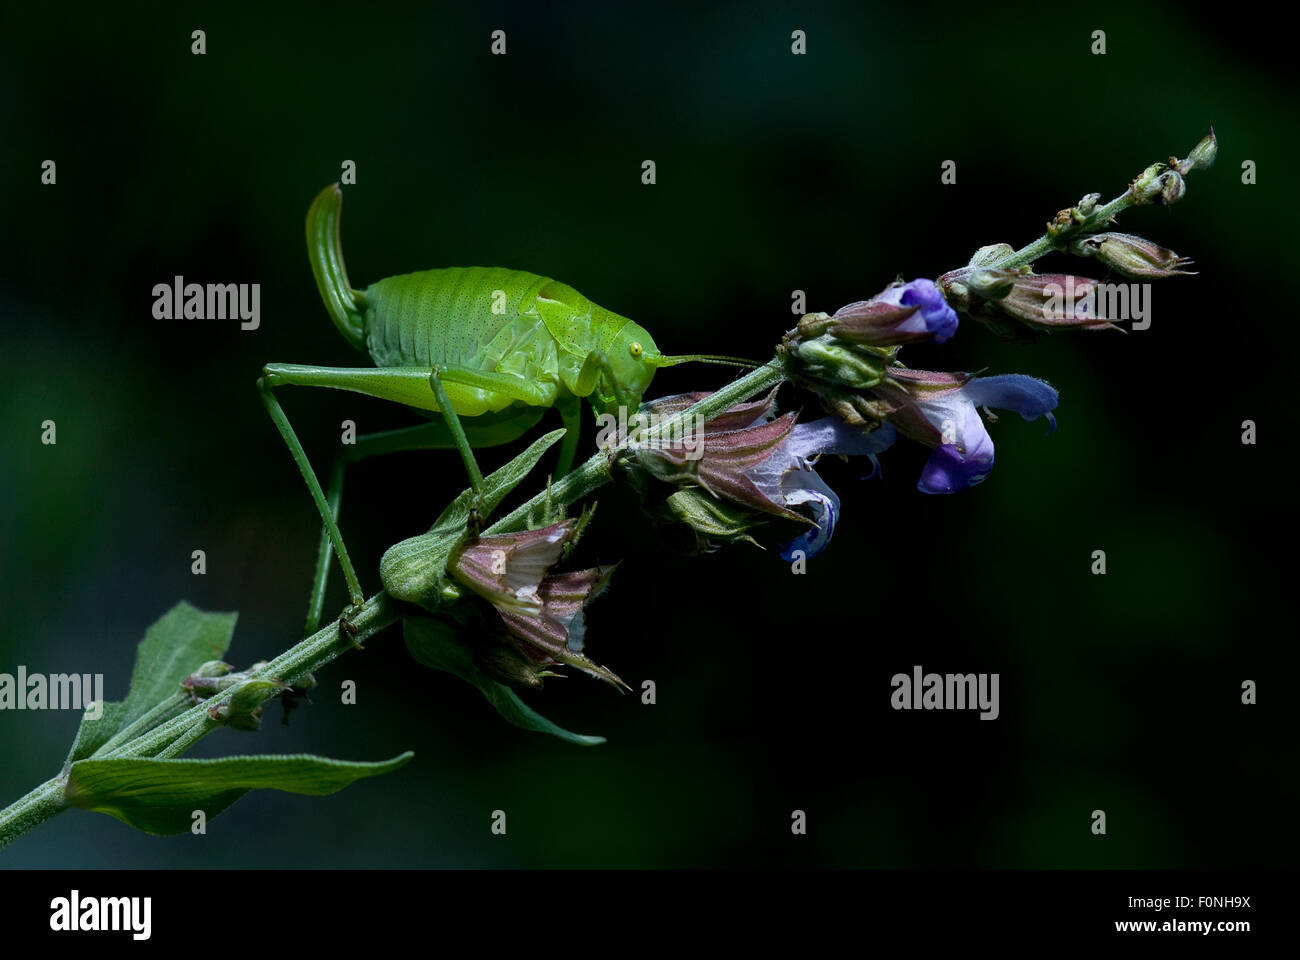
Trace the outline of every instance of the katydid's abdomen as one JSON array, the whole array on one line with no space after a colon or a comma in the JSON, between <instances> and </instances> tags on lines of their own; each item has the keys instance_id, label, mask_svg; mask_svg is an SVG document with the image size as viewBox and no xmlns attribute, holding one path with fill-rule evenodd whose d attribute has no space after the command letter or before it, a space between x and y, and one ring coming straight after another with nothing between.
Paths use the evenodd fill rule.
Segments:
<instances>
[{"instance_id":1,"label":"katydid's abdomen","mask_svg":"<svg viewBox=\"0 0 1300 960\"><path fill-rule=\"evenodd\" d=\"M537 293L553 281L532 273L501 268L468 267L435 269L389 277L370 285L364 292L364 346L377 367L441 368L511 375L541 387L550 395L545 407L551 405L564 388L559 374L560 362L555 341L536 310ZM448 381L447 394L460 415L472 417L499 412L518 402L496 391Z\"/></svg>"}]
</instances>

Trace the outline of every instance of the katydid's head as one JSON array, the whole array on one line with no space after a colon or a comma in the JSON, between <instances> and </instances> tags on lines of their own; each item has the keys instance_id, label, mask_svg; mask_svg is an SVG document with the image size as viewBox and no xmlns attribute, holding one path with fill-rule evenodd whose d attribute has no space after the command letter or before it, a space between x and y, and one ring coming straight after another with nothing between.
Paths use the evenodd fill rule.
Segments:
<instances>
[{"instance_id":1,"label":"katydid's head","mask_svg":"<svg viewBox=\"0 0 1300 960\"><path fill-rule=\"evenodd\" d=\"M607 349L609 376L602 376L597 388L606 411L616 415L619 407L625 407L629 416L637 411L639 404L653 377L657 366L651 359L660 356L650 333L636 323L629 321L624 324Z\"/></svg>"},{"instance_id":2,"label":"katydid's head","mask_svg":"<svg viewBox=\"0 0 1300 960\"><path fill-rule=\"evenodd\" d=\"M730 357L698 354L673 356L661 355L648 330L629 320L622 327L608 348L609 368L613 375L614 383L601 382L596 389L607 412L616 413L619 406L626 407L629 415L635 413L658 368L692 361L718 363L751 368L759 365L749 361Z\"/></svg>"}]
</instances>

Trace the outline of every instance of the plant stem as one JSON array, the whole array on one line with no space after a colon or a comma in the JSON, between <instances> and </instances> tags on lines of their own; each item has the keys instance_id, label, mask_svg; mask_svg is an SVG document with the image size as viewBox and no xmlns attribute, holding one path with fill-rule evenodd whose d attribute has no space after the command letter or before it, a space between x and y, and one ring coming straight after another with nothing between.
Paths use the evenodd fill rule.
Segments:
<instances>
[{"instance_id":1,"label":"plant stem","mask_svg":"<svg viewBox=\"0 0 1300 960\"><path fill-rule=\"evenodd\" d=\"M1016 267L1030 263L1055 250L1063 249L1066 241L1080 234L1092 232L1107 225L1115 215L1134 204L1135 199L1130 189L1123 194L1104 205L1096 208L1076 229L1061 237L1054 238L1047 233L1021 249L988 265L990 269Z\"/></svg>"},{"instance_id":2,"label":"plant stem","mask_svg":"<svg viewBox=\"0 0 1300 960\"><path fill-rule=\"evenodd\" d=\"M128 726L122 729L97 749L91 756L102 756L109 753L120 745L151 729L159 723L171 718L184 709L188 702L185 694L177 693L160 702Z\"/></svg>"},{"instance_id":3,"label":"plant stem","mask_svg":"<svg viewBox=\"0 0 1300 960\"><path fill-rule=\"evenodd\" d=\"M327 664L359 643L396 621L398 614L386 593L381 591L364 603L351 622L358 629L355 638L341 637L337 621L332 622L267 663L265 667L224 691L220 695L201 702L169 721L141 735L104 756L112 758L138 756L155 757L181 738L190 736L200 729L205 734L218 727L210 724L209 708L216 703L229 699L244 686L256 679L278 678L294 685L306 674ZM190 742L197 742L201 735Z\"/></svg>"},{"instance_id":4,"label":"plant stem","mask_svg":"<svg viewBox=\"0 0 1300 960\"><path fill-rule=\"evenodd\" d=\"M67 806L63 796L63 781L57 776L45 782L0 812L0 848L59 813Z\"/></svg>"},{"instance_id":5,"label":"plant stem","mask_svg":"<svg viewBox=\"0 0 1300 960\"><path fill-rule=\"evenodd\" d=\"M165 700L120 735L109 741L92 755L93 760L127 757L174 758L221 725L208 714L209 707L230 697L255 678L278 678L294 683L310 672L328 663L397 620L399 615L392 602L383 591L366 601L352 622L357 629L356 637L341 636L337 620L317 631L278 656L255 674L208 700L202 701L156 727L148 728L143 722L151 716L155 722L178 706L173 697ZM64 795L66 773L44 783L0 812L0 849L67 807Z\"/></svg>"},{"instance_id":6,"label":"plant stem","mask_svg":"<svg viewBox=\"0 0 1300 960\"><path fill-rule=\"evenodd\" d=\"M485 533L492 534L521 529L526 526L531 515L555 501L570 506L611 480L611 451L601 451L542 492L533 497L487 528ZM754 395L779 383L785 378L784 366L778 359L754 370L713 393L688 409L658 423L646 433L645 440L666 433L686 418L702 415L707 419Z\"/></svg>"}]
</instances>

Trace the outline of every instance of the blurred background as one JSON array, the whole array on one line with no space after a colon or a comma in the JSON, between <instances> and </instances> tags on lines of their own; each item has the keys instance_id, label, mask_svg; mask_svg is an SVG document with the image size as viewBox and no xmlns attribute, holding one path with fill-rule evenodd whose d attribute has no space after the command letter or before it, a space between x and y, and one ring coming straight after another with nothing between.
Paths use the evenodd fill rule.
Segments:
<instances>
[{"instance_id":1,"label":"blurred background","mask_svg":"<svg viewBox=\"0 0 1300 960\"><path fill-rule=\"evenodd\" d=\"M657 682L656 706L577 675L526 698L548 718L610 742L587 750L508 726L469 685L414 664L394 628L319 673L320 689L286 728L272 703L261 733L217 732L191 755L305 751L356 760L416 751L407 768L322 799L256 792L210 823L208 837L148 837L104 816L69 811L0 853L0 867L1211 867L1291 864L1295 798L1291 558L1294 312L1279 299L1279 261L1293 262L1296 77L1282 32L1188 13L1136 15L1132 3L996 14L878 5L768 3L648 9L479 3L471 9L310 4L132 12L30 5L6 9L0 43L0 356L0 610L0 671L103 672L109 698L124 696L137 640L177 599L240 615L229 658L242 668L298 639L319 523L301 479L253 389L263 362L356 363L324 313L304 252L303 221L309 202L352 159L343 241L354 286L413 269L474 264L518 267L557 278L652 330L662 350L767 356L789 325L792 290L826 312L877 292L898 275L936 277L990 242L1029 243L1055 211L1093 190L1112 198L1148 163L1186 153L1213 124L1221 143L1216 167L1192 176L1182 204L1126 212L1119 225L1195 258L1200 275L1156 283L1150 330L1005 344L970 322L947 345L907 348L909 366L1038 375L1061 390L1058 431L1008 415L992 427L998 465L984 485L956 497L925 497L914 488L926 451L903 442L883 456L884 478L862 482L860 464L824 466L845 504L833 545L799 578L775 554L744 547L684 561L659 542L628 489L608 488L575 563L625 562L588 615L588 652L632 683ZM465 481L453 452L374 459L350 470L341 526L369 591L385 546L424 530ZM56 773L79 720L73 712L0 712L0 803ZM415 422L409 411L335 391L283 390L279 396L319 471L326 469L345 418L366 432ZM1001 717L890 709L890 677L918 665L927 671L1000 673ZM188 281L261 283L261 328L243 333L235 321L155 321L151 288L180 274ZM652 393L716 388L731 372L690 364L661 372ZM807 811L808 836L791 836L791 810ZM508 836L488 832L492 810L508 812ZM1245 679L1260 683L1258 706L1239 703ZM1258 446L1241 445L1242 420L1258 422ZM494 29L507 31L507 56L489 54ZM343 680L357 681L357 705L338 703ZM57 161L57 186L40 185L43 160ZM1107 811L1107 836L1091 835L1092 810ZM206 550L207 575L191 575L191 550ZM1089 574L1094 549L1108 554L1107 576ZM57 421L57 446L40 445L44 419ZM790 54L792 30L807 32L807 55ZM1107 31L1106 56L1089 54L1095 29ZM206 31L206 56L190 54L192 30ZM1242 161L1258 164L1258 185L1241 184ZM940 184L942 161L956 161L957 184ZM1060 257L1039 269L1098 268ZM643 160L656 161L657 184L641 184ZM328 610L346 600L336 570Z\"/></svg>"}]
</instances>

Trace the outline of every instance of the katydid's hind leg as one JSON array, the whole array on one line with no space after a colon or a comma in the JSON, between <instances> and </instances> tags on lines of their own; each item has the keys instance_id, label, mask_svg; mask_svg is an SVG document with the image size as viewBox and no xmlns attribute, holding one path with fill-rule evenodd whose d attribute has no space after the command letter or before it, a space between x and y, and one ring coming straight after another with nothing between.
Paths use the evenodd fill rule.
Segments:
<instances>
[{"instance_id":1,"label":"katydid's hind leg","mask_svg":"<svg viewBox=\"0 0 1300 960\"><path fill-rule=\"evenodd\" d=\"M316 569L313 578L304 636L309 636L318 630L324 607L325 595L333 549L329 528L323 524L318 549ZM329 489L326 496L327 504L336 529L340 510L345 468L348 458L342 454L336 454L331 470ZM363 649L362 645L354 640L357 631L352 620L360 613L361 605L351 601L341 613L338 620L340 638L351 638L355 649Z\"/></svg>"},{"instance_id":2,"label":"katydid's hind leg","mask_svg":"<svg viewBox=\"0 0 1300 960\"><path fill-rule=\"evenodd\" d=\"M333 556L332 543L328 526L322 524L315 572L313 578L305 627L304 636L309 636L318 630L323 610L330 563ZM326 498L330 514L337 528L346 460L342 454L337 454L332 467L329 488Z\"/></svg>"},{"instance_id":3,"label":"katydid's hind leg","mask_svg":"<svg viewBox=\"0 0 1300 960\"><path fill-rule=\"evenodd\" d=\"M560 413L566 432L561 444L555 477L562 477L571 471L579 443L581 428L581 401L577 396L566 395L557 399L556 406Z\"/></svg>"},{"instance_id":4,"label":"katydid's hind leg","mask_svg":"<svg viewBox=\"0 0 1300 960\"><path fill-rule=\"evenodd\" d=\"M365 599L350 558L345 547L331 508L297 436L273 393L274 377L262 377L257 382L259 392L271 418L282 436L310 491L342 569L349 592L349 611L355 611L363 604ZM344 624L351 625L345 616L340 622L341 632L350 632Z\"/></svg>"}]
</instances>

